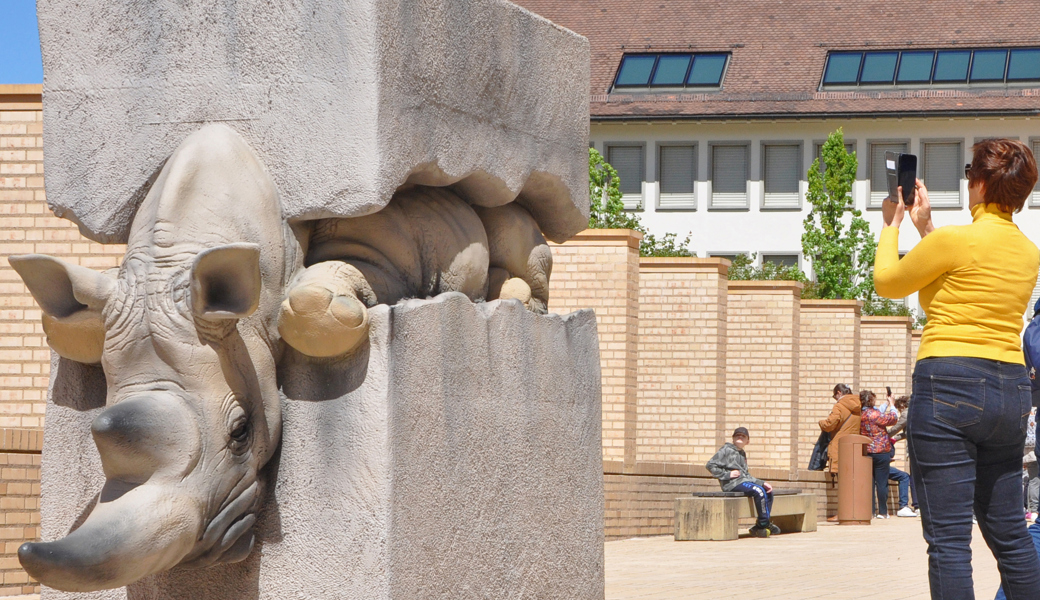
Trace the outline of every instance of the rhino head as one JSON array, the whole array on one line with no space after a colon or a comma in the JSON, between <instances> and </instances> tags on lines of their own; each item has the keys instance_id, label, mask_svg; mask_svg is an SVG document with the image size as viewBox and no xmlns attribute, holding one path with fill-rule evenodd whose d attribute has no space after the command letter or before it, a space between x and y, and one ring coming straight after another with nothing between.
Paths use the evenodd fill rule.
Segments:
<instances>
[{"instance_id":1,"label":"rhino head","mask_svg":"<svg viewBox=\"0 0 1040 600\"><path fill-rule=\"evenodd\" d=\"M251 552L262 485L260 473L280 442L281 416L276 370L283 348L277 324L287 285L300 267L300 247L283 219L276 186L247 144L227 126L209 125L188 137L169 158L136 215L125 258L117 272L102 273L38 254L9 258L42 309L44 326L50 346L65 359L102 364L108 385L106 407L93 421L92 432L107 479L96 505L82 525L58 541L24 544L19 550L20 561L29 574L47 586L70 591L88 591L118 587L180 564L202 565L242 560Z\"/></svg>"}]
</instances>

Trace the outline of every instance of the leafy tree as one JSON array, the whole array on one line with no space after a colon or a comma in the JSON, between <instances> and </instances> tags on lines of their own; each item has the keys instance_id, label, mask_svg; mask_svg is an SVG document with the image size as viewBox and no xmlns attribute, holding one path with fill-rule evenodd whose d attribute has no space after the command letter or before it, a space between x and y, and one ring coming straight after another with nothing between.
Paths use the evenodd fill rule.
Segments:
<instances>
[{"instance_id":1,"label":"leafy tree","mask_svg":"<svg viewBox=\"0 0 1040 600\"><path fill-rule=\"evenodd\" d=\"M842 128L829 135L821 150L824 168L820 168L820 159L814 160L807 173L808 185L807 200L812 208L805 219L802 240L803 255L811 259L814 277L820 298L835 299L865 298L874 296L872 272L876 246L867 221L861 217L861 212L850 205L849 197L856 175L858 163L855 153L848 153L845 148Z\"/></svg>"},{"instance_id":2,"label":"leafy tree","mask_svg":"<svg viewBox=\"0 0 1040 600\"><path fill-rule=\"evenodd\" d=\"M615 169L603 159L602 155L595 149L589 147L589 176L590 210L589 228L605 228L630 229L639 231L644 234L640 244L640 256L671 257L687 257L692 256L689 246L691 238L687 236L680 244L676 242L677 237L675 233L666 233L659 239L654 235L649 233L636 214L625 212L620 189L620 179Z\"/></svg>"}]
</instances>

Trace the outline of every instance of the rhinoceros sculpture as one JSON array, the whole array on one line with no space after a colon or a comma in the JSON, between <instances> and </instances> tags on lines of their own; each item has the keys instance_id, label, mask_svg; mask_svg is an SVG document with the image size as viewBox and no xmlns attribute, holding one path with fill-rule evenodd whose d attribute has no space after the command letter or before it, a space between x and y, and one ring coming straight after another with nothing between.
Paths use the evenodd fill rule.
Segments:
<instances>
[{"instance_id":1,"label":"rhinoceros sculpture","mask_svg":"<svg viewBox=\"0 0 1040 600\"><path fill-rule=\"evenodd\" d=\"M476 301L515 297L537 312L545 312L552 256L533 218L515 203L496 208L473 208L449 189L417 186L399 191L383 210L367 216L289 224L284 218L277 188L258 157L238 134L225 125L207 125L185 139L166 162L135 215L125 256L118 272L98 272L42 255L13 256L9 259L41 307L48 343L63 358L102 365L108 384L106 407L91 423L106 480L96 505L82 525L58 541L23 544L18 555L26 571L45 585L67 591L90 591L118 587L178 565L203 565L244 560L254 546L253 527L262 496L261 470L280 443L281 401L277 375L279 365L290 352L323 361L349 356L368 339L367 307L456 290Z\"/></svg>"}]
</instances>

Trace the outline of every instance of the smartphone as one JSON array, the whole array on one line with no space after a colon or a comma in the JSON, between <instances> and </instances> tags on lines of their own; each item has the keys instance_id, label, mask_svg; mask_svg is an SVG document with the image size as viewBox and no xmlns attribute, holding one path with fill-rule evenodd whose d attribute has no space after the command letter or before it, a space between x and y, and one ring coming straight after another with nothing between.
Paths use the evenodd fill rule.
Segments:
<instances>
[{"instance_id":1,"label":"smartphone","mask_svg":"<svg viewBox=\"0 0 1040 600\"><path fill-rule=\"evenodd\" d=\"M889 195L893 198L898 198L898 186L903 187L903 201L906 206L912 206L915 202L917 159L916 155L886 151L885 155L887 183Z\"/></svg>"},{"instance_id":2,"label":"smartphone","mask_svg":"<svg viewBox=\"0 0 1040 600\"><path fill-rule=\"evenodd\" d=\"M892 394L891 388L890 386L886 386L887 394L890 395Z\"/></svg>"}]
</instances>

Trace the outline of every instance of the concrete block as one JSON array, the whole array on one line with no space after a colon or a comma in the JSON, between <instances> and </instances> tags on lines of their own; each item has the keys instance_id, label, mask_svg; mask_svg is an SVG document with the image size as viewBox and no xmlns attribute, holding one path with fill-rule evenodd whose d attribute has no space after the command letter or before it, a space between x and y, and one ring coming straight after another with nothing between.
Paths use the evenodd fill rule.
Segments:
<instances>
[{"instance_id":1,"label":"concrete block","mask_svg":"<svg viewBox=\"0 0 1040 600\"><path fill-rule=\"evenodd\" d=\"M412 184L451 186L473 205L498 206L516 200L533 214L546 237L560 242L587 226L589 201L587 182L589 47L586 40L504 0L343 0L332 2L300 2L289 0L198 0L39 0L37 5L45 78L43 93L47 198L55 213L78 223L86 236L100 242L126 242L134 213L169 154L190 134L206 123L223 122L244 136L274 177L289 220L366 215L384 208L397 188ZM37 147L35 138L2 138L0 147ZM6 186L27 185L25 178L13 178Z\"/></svg>"},{"instance_id":2,"label":"concrete block","mask_svg":"<svg viewBox=\"0 0 1040 600\"><path fill-rule=\"evenodd\" d=\"M590 310L564 316L531 314L517 300L474 304L458 293L371 309L370 343L346 374L294 365L282 376L284 424L280 452L266 467L273 482L257 525L258 547L244 562L192 570L178 568L117 590L77 594L44 589L44 600L198 599L217 600L485 598L603 599L603 483L600 434L599 371L595 318ZM84 519L104 481L98 454L87 432L92 419L104 405L105 378L100 369L58 358L54 363L44 449L43 539L60 538Z\"/></svg>"}]
</instances>

